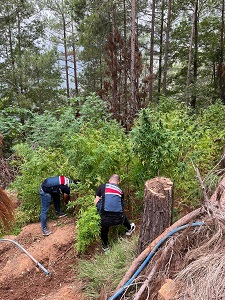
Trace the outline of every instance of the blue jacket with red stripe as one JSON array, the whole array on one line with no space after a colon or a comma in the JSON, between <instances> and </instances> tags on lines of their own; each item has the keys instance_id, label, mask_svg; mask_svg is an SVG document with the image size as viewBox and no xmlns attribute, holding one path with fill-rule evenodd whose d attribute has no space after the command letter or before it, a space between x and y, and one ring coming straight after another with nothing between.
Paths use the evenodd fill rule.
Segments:
<instances>
[{"instance_id":1,"label":"blue jacket with red stripe","mask_svg":"<svg viewBox=\"0 0 225 300\"><path fill-rule=\"evenodd\" d=\"M101 198L97 204L98 211L101 212L112 212L119 213L123 212L124 204L124 195L123 191L119 188L117 184L111 183L107 183L99 186L95 195Z\"/></svg>"},{"instance_id":2,"label":"blue jacket with red stripe","mask_svg":"<svg viewBox=\"0 0 225 300\"><path fill-rule=\"evenodd\" d=\"M60 191L68 195L70 194L70 190L69 185L73 181L64 176L56 176L54 177L50 177L44 180L42 184L41 183L41 187L45 193L53 194L60 193Z\"/></svg>"}]
</instances>

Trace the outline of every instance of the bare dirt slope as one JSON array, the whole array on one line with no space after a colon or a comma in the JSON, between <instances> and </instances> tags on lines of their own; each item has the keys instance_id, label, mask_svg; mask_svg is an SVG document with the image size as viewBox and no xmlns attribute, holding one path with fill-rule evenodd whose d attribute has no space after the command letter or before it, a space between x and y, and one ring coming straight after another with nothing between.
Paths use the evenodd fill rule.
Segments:
<instances>
[{"instance_id":1,"label":"bare dirt slope","mask_svg":"<svg viewBox=\"0 0 225 300\"><path fill-rule=\"evenodd\" d=\"M75 225L73 219L68 217L48 222L49 227L52 232L48 237L44 237L41 232L40 223L26 225L18 236L7 236L3 238L16 241L20 245L37 261L51 274L49 276L31 260L21 249L11 242L1 240L0 245L0 300L73 300L82 300L86 298L81 291L81 284L76 278L76 269L77 257L73 247L74 243Z\"/></svg>"}]
</instances>

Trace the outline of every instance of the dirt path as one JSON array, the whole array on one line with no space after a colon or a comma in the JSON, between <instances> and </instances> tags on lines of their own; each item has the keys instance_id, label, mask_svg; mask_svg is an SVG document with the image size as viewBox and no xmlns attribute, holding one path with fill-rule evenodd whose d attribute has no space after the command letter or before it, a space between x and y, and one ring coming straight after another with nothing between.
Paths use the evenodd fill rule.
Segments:
<instances>
[{"instance_id":1,"label":"dirt path","mask_svg":"<svg viewBox=\"0 0 225 300\"><path fill-rule=\"evenodd\" d=\"M74 300L84 300L85 298L81 291L81 285L76 278L76 271L75 267L77 262L77 258L73 247L74 241L75 227L74 220L67 217L54 221L48 222L49 227L53 234L43 238L40 227L40 223L27 225L18 236L8 236L4 237L17 242L37 261L51 274L47 275L42 269L38 268L32 260L19 248L14 244L10 242L0 242L0 268L1 272L0 279L0 300Z\"/></svg>"}]
</instances>

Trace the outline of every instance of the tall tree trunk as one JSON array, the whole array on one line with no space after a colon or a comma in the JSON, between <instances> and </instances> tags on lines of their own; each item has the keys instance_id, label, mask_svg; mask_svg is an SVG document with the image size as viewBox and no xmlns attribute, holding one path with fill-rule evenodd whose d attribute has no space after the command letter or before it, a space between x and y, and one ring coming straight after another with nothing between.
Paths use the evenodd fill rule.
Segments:
<instances>
[{"instance_id":1,"label":"tall tree trunk","mask_svg":"<svg viewBox=\"0 0 225 300\"><path fill-rule=\"evenodd\" d=\"M8 32L9 38L9 54L8 52L8 48L7 51L7 56L11 57L10 58L11 63L12 65L13 81L13 87L16 91L17 87L17 82L15 72L15 59L13 45L13 32L11 27L10 16L8 13L8 28L9 34Z\"/></svg>"},{"instance_id":2,"label":"tall tree trunk","mask_svg":"<svg viewBox=\"0 0 225 300\"><path fill-rule=\"evenodd\" d=\"M124 115L127 119L127 106L128 82L127 74L128 72L128 65L127 48L127 25L126 8L126 0L123 0L123 6L124 24L124 48L125 52L124 57L125 62L124 67L124 87L123 104L123 108L122 108L124 112Z\"/></svg>"},{"instance_id":3,"label":"tall tree trunk","mask_svg":"<svg viewBox=\"0 0 225 300\"><path fill-rule=\"evenodd\" d=\"M117 71L118 73L117 66L117 59L116 52L117 54L115 39L115 12L114 1L112 1L111 9L111 13L112 35L112 40L113 48L114 48L112 52L112 93L113 109L113 113L117 116L120 114L119 109L120 111L120 107L118 105L118 95L117 76L118 76Z\"/></svg>"},{"instance_id":4,"label":"tall tree trunk","mask_svg":"<svg viewBox=\"0 0 225 300\"><path fill-rule=\"evenodd\" d=\"M150 50L150 74L149 91L149 102L151 103L153 99L153 66L154 48L154 37L155 19L155 0L152 0L152 14L151 29L151 33Z\"/></svg>"},{"instance_id":5,"label":"tall tree trunk","mask_svg":"<svg viewBox=\"0 0 225 300\"><path fill-rule=\"evenodd\" d=\"M17 20L17 24L18 34L17 36L18 46L19 62L22 56L21 51L21 26L20 11L18 7ZM19 85L20 91L18 88L17 91L21 94L23 94L24 90L23 92L22 75L20 72L19 77ZM19 64L21 63L20 61Z\"/></svg>"},{"instance_id":6,"label":"tall tree trunk","mask_svg":"<svg viewBox=\"0 0 225 300\"><path fill-rule=\"evenodd\" d=\"M164 0L162 1L161 12L161 21L160 30L160 34L159 55L159 60L158 77L158 98L160 95L161 90L162 74L162 61L163 45L163 41L164 23L164 10L165 2Z\"/></svg>"},{"instance_id":7,"label":"tall tree trunk","mask_svg":"<svg viewBox=\"0 0 225 300\"><path fill-rule=\"evenodd\" d=\"M219 71L220 69L219 76L219 88L220 98L223 102L225 105L225 96L223 92L223 79L224 75L223 60L224 54L223 56L224 46L224 0L222 0L221 17L221 28L220 45L220 60L219 64L220 66Z\"/></svg>"},{"instance_id":8,"label":"tall tree trunk","mask_svg":"<svg viewBox=\"0 0 225 300\"><path fill-rule=\"evenodd\" d=\"M73 57L73 64L74 76L75 90L75 94L78 95L78 88L77 73L76 58L76 52L75 37L74 28L72 23L72 41Z\"/></svg>"},{"instance_id":9,"label":"tall tree trunk","mask_svg":"<svg viewBox=\"0 0 225 300\"><path fill-rule=\"evenodd\" d=\"M168 0L168 8L167 25L166 34L165 51L164 62L163 79L163 89L162 87L163 94L166 94L167 84L167 76L168 64L168 60L169 42L170 36L171 24L171 20L172 4L172 0Z\"/></svg>"},{"instance_id":10,"label":"tall tree trunk","mask_svg":"<svg viewBox=\"0 0 225 300\"><path fill-rule=\"evenodd\" d=\"M136 27L135 21L136 15L136 0L132 0L131 3L131 107L133 112L132 114L134 117L136 110L136 99L135 82L136 78L135 73L135 53Z\"/></svg>"},{"instance_id":11,"label":"tall tree trunk","mask_svg":"<svg viewBox=\"0 0 225 300\"><path fill-rule=\"evenodd\" d=\"M198 0L195 0L194 5L194 9L192 21L192 26L190 39L189 48L188 68L187 74L186 89L186 106L189 106L189 90L191 79L190 81L191 71L192 53L193 40L194 36L195 26L195 19L197 14Z\"/></svg>"},{"instance_id":12,"label":"tall tree trunk","mask_svg":"<svg viewBox=\"0 0 225 300\"><path fill-rule=\"evenodd\" d=\"M194 35L194 41L195 45L194 46L194 52L193 73L193 84L195 88L194 89L194 94L192 94L191 99L191 100L190 104L193 109L196 107L196 102L197 96L196 94L197 90L196 86L197 82L198 68L198 2L197 0L196 14L194 22L194 28L195 26Z\"/></svg>"},{"instance_id":13,"label":"tall tree trunk","mask_svg":"<svg viewBox=\"0 0 225 300\"><path fill-rule=\"evenodd\" d=\"M67 96L69 99L70 95L69 78L69 74L68 57L67 42L66 25L65 17L63 15L63 38L64 52L65 62L66 78L66 86Z\"/></svg>"}]
</instances>

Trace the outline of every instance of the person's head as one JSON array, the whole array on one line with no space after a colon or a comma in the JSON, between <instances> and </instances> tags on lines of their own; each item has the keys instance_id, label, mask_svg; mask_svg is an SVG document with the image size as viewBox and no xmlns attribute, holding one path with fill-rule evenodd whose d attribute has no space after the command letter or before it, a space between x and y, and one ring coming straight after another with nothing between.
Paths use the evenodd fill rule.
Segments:
<instances>
[{"instance_id":1,"label":"person's head","mask_svg":"<svg viewBox=\"0 0 225 300\"><path fill-rule=\"evenodd\" d=\"M110 177L109 182L109 183L113 183L118 185L120 182L120 176L116 174L114 174Z\"/></svg>"}]
</instances>

